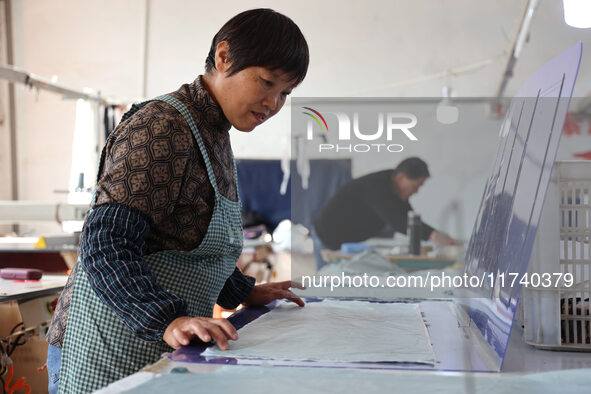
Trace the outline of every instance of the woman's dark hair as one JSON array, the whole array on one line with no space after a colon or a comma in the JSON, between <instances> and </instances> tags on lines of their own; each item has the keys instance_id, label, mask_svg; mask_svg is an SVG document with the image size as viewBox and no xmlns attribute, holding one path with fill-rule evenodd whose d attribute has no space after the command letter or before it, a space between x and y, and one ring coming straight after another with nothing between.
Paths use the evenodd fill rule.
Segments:
<instances>
[{"instance_id":1,"label":"woman's dark hair","mask_svg":"<svg viewBox=\"0 0 591 394\"><path fill-rule=\"evenodd\" d=\"M268 68L272 70L281 70L292 76L296 86L305 78L309 62L309 53L307 43L302 33L296 24L289 18L271 9L253 9L241 13L235 16L224 25L213 38L210 50L205 63L205 69L207 73L215 68L215 56L217 45L224 40L229 44L229 59L232 63L229 72L230 76L248 67L255 66Z\"/></svg>"},{"instance_id":2,"label":"woman's dark hair","mask_svg":"<svg viewBox=\"0 0 591 394\"><path fill-rule=\"evenodd\" d=\"M403 172L409 179L416 179L424 177L427 179L430 175L427 164L421 159L416 157L412 157L404 160L398 164L398 166L394 170L395 173Z\"/></svg>"}]
</instances>

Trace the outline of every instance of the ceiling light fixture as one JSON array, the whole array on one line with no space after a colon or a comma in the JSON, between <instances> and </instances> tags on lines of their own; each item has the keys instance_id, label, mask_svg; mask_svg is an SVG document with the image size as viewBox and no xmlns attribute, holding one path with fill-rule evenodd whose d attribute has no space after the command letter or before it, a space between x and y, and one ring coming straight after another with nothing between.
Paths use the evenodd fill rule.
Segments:
<instances>
[{"instance_id":1,"label":"ceiling light fixture","mask_svg":"<svg viewBox=\"0 0 591 394\"><path fill-rule=\"evenodd\" d=\"M565 21L569 26L577 28L591 28L591 1L587 0L563 0L564 13L564 17Z\"/></svg>"}]
</instances>

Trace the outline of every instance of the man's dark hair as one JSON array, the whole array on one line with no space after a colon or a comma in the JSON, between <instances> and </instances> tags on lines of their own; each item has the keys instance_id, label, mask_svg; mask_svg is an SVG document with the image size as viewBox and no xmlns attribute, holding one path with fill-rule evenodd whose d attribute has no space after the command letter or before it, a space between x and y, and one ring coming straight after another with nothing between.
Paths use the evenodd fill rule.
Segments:
<instances>
[{"instance_id":1,"label":"man's dark hair","mask_svg":"<svg viewBox=\"0 0 591 394\"><path fill-rule=\"evenodd\" d=\"M427 164L421 159L416 157L412 157L406 159L399 163L397 167L394 169L395 173L403 172L409 179L416 179L424 177L428 178L430 175Z\"/></svg>"},{"instance_id":2,"label":"man's dark hair","mask_svg":"<svg viewBox=\"0 0 591 394\"><path fill-rule=\"evenodd\" d=\"M264 67L274 70L280 69L292 77L296 86L300 83L306 75L309 62L309 53L307 43L302 33L296 24L289 18L271 9L253 9L241 13L235 16L226 23L213 38L209 54L205 63L205 69L207 73L215 68L215 56L217 45L224 40L229 44L229 59L232 63L229 69L230 76L250 66Z\"/></svg>"}]
</instances>

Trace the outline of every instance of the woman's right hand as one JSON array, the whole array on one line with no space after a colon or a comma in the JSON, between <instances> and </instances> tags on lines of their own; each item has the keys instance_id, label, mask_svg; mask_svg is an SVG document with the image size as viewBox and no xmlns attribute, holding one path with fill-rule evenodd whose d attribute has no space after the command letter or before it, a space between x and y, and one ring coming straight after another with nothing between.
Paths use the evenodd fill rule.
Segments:
<instances>
[{"instance_id":1,"label":"woman's right hand","mask_svg":"<svg viewBox=\"0 0 591 394\"><path fill-rule=\"evenodd\" d=\"M163 339L167 344L175 349L189 344L192 339L196 337L205 342L210 342L213 338L221 350L229 350L228 339L237 340L238 336L236 330L233 326L227 319L221 318L189 317L186 316L177 318L170 323L164 332Z\"/></svg>"}]
</instances>

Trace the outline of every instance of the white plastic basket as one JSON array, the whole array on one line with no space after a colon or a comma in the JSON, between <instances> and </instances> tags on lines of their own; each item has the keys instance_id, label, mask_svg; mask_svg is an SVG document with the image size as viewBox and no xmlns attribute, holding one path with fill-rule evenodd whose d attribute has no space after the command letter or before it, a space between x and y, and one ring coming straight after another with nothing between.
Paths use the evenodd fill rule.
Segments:
<instances>
[{"instance_id":1,"label":"white plastic basket","mask_svg":"<svg viewBox=\"0 0 591 394\"><path fill-rule=\"evenodd\" d=\"M537 287L525 286L522 292L521 301L524 330L524 340L531 345L544 349L591 351L590 314L591 287L589 282L591 269L590 243L591 233L591 161L562 161L556 162L546 198L532 256L528 270L529 276L533 273L544 274L572 274L572 286L567 286L567 282L561 281L557 287Z\"/></svg>"}]
</instances>

